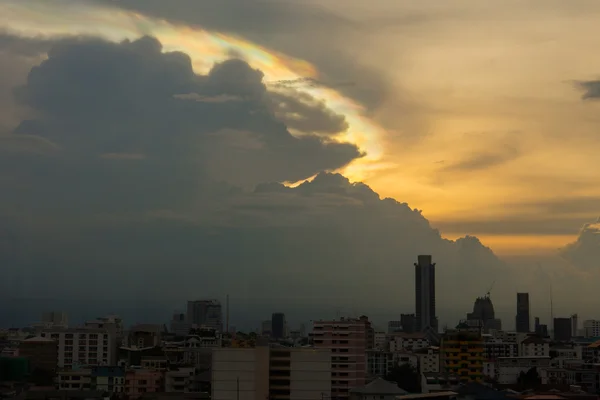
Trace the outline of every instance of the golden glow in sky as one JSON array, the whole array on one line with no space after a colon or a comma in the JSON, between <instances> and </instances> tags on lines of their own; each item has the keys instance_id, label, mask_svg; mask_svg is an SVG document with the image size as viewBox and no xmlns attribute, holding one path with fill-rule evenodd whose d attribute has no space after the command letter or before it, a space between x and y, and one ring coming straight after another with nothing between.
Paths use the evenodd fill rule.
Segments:
<instances>
[{"instance_id":1,"label":"golden glow in sky","mask_svg":"<svg viewBox=\"0 0 600 400\"><path fill-rule=\"evenodd\" d=\"M133 40L145 35L156 37L163 45L164 51L183 51L191 57L195 71L201 74L206 74L215 63L228 59L234 54L244 59L253 67L263 71L267 83L277 81L319 77L317 69L309 63L262 47L234 36L208 31L201 28L174 24L167 21L146 16L114 7L103 7L83 1L64 3L60 8L58 3L39 0L9 0L0 3L0 26L12 34L24 37L66 37L75 35L100 37L112 41ZM299 82L295 87L298 91L305 92L322 101L332 110L345 116L349 129L334 139L354 143L367 155L341 171L353 180L365 180L369 171L383 167L379 162L382 152L380 141L384 130L364 116L364 107L332 89ZM273 84L270 90L279 90Z\"/></svg>"}]
</instances>

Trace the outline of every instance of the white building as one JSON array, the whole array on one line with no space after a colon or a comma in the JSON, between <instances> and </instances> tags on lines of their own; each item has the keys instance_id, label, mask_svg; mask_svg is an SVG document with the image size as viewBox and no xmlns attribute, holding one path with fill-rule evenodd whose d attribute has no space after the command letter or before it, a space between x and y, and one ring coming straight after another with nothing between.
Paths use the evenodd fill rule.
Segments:
<instances>
[{"instance_id":1,"label":"white building","mask_svg":"<svg viewBox=\"0 0 600 400\"><path fill-rule=\"evenodd\" d=\"M535 336L529 336L520 343L520 357L550 357L550 343L542 338Z\"/></svg>"},{"instance_id":2,"label":"white building","mask_svg":"<svg viewBox=\"0 0 600 400\"><path fill-rule=\"evenodd\" d=\"M582 352L582 346L557 345L551 347L552 356L551 366L554 368L564 368L566 363L567 364L571 362L580 360L583 361Z\"/></svg>"},{"instance_id":3,"label":"white building","mask_svg":"<svg viewBox=\"0 0 600 400\"><path fill-rule=\"evenodd\" d=\"M486 360L493 361L500 357L517 357L519 354L519 345L515 342L506 342L499 338L493 337L486 335L483 337L484 341L483 345L484 351L483 355Z\"/></svg>"},{"instance_id":4,"label":"white building","mask_svg":"<svg viewBox=\"0 0 600 400\"><path fill-rule=\"evenodd\" d=\"M414 352L419 350L425 348L429 347L430 343L424 334L420 333L397 333L392 336L389 345L390 351L394 352L401 351L409 351Z\"/></svg>"},{"instance_id":5,"label":"white building","mask_svg":"<svg viewBox=\"0 0 600 400\"><path fill-rule=\"evenodd\" d=\"M587 338L600 337L600 320L586 320L583 322L583 326L584 336Z\"/></svg>"},{"instance_id":6,"label":"white building","mask_svg":"<svg viewBox=\"0 0 600 400\"><path fill-rule=\"evenodd\" d=\"M460 381L458 376L442 373L438 373L431 372L427 373L421 373L421 393L427 393L442 392L450 390L457 390L460 386Z\"/></svg>"},{"instance_id":7,"label":"white building","mask_svg":"<svg viewBox=\"0 0 600 400\"><path fill-rule=\"evenodd\" d=\"M418 371L421 373L433 372L436 373L440 371L440 366L439 347L432 347L434 346L428 348L419 350L417 353L418 359Z\"/></svg>"},{"instance_id":8,"label":"white building","mask_svg":"<svg viewBox=\"0 0 600 400\"><path fill-rule=\"evenodd\" d=\"M497 366L495 361L484 361L483 364L483 375L490 378L495 379L496 379L497 375L497 370L496 366Z\"/></svg>"},{"instance_id":9,"label":"white building","mask_svg":"<svg viewBox=\"0 0 600 400\"><path fill-rule=\"evenodd\" d=\"M393 369L395 365L394 358L394 354L388 351L373 350L369 350L367 353L367 377L384 377Z\"/></svg>"},{"instance_id":10,"label":"white building","mask_svg":"<svg viewBox=\"0 0 600 400\"><path fill-rule=\"evenodd\" d=\"M69 368L80 365L90 366L105 365L115 365L116 361L114 357L114 352L110 350L115 347L114 336L105 330L101 329L70 328L68 329L47 329L42 332L40 336L56 340L58 343L58 362L57 366L60 368Z\"/></svg>"},{"instance_id":11,"label":"white building","mask_svg":"<svg viewBox=\"0 0 600 400\"><path fill-rule=\"evenodd\" d=\"M181 368L172 369L165 372L165 392L189 392L193 384L193 381L195 377L196 371L195 367L179 367Z\"/></svg>"},{"instance_id":12,"label":"white building","mask_svg":"<svg viewBox=\"0 0 600 400\"><path fill-rule=\"evenodd\" d=\"M87 391L92 390L91 386L92 382L91 369L75 369L77 370L59 371L57 375L58 385L58 390L72 390Z\"/></svg>"},{"instance_id":13,"label":"white building","mask_svg":"<svg viewBox=\"0 0 600 400\"><path fill-rule=\"evenodd\" d=\"M503 357L497 359L497 375L498 383L503 384L514 384L518 382L518 377L521 372L525 373L534 367L538 369L550 367L550 357Z\"/></svg>"},{"instance_id":14,"label":"white building","mask_svg":"<svg viewBox=\"0 0 600 400\"><path fill-rule=\"evenodd\" d=\"M327 349L271 347L264 347L251 348L217 348L213 350L212 383L212 400L249 400L262 399L319 400L331 398L331 389L332 379L344 379L332 375L331 365L332 361L331 351Z\"/></svg>"}]
</instances>

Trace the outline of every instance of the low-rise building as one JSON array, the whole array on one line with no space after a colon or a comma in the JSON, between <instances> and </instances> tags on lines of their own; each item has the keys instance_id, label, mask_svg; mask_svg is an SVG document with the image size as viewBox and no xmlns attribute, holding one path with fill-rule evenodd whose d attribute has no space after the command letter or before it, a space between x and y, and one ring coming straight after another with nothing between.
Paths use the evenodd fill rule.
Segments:
<instances>
[{"instance_id":1,"label":"low-rise building","mask_svg":"<svg viewBox=\"0 0 600 400\"><path fill-rule=\"evenodd\" d=\"M59 390L92 390L92 373L91 369L77 369L71 370L59 371L57 375L57 385Z\"/></svg>"},{"instance_id":2,"label":"low-rise building","mask_svg":"<svg viewBox=\"0 0 600 400\"><path fill-rule=\"evenodd\" d=\"M439 347L434 346L430 346L430 347L418 350L416 354L418 357L418 370L420 373L433 372L440 372L440 360Z\"/></svg>"},{"instance_id":3,"label":"low-rise building","mask_svg":"<svg viewBox=\"0 0 600 400\"><path fill-rule=\"evenodd\" d=\"M105 365L111 365L115 364L114 353L111 349L115 344L115 336L108 331L103 329L73 328L66 329L47 329L41 332L40 336L57 341L58 349L57 368L72 368L78 365L92 366Z\"/></svg>"},{"instance_id":4,"label":"low-rise building","mask_svg":"<svg viewBox=\"0 0 600 400\"><path fill-rule=\"evenodd\" d=\"M34 371L39 371L54 375L58 364L58 342L52 339L39 336L23 340L19 344L19 356L28 358L30 362L30 368Z\"/></svg>"},{"instance_id":5,"label":"low-rise building","mask_svg":"<svg viewBox=\"0 0 600 400\"><path fill-rule=\"evenodd\" d=\"M540 369L543 368L549 368L551 360L549 356L547 357L502 357L497 359L497 379L499 384L514 384L518 382L518 378L521 372L526 373L532 368Z\"/></svg>"},{"instance_id":6,"label":"low-rise building","mask_svg":"<svg viewBox=\"0 0 600 400\"><path fill-rule=\"evenodd\" d=\"M341 385L349 379L350 371L346 372L332 371L332 351L327 349L273 347L259 346L255 348L222 348L213 350L212 385L212 400L241 400L270 399L274 400L293 399L319 400L331 398L332 386L333 382Z\"/></svg>"},{"instance_id":7,"label":"low-rise building","mask_svg":"<svg viewBox=\"0 0 600 400\"><path fill-rule=\"evenodd\" d=\"M388 351L373 350L369 350L367 353L367 377L383 377L387 376L389 372L393 369L395 365L394 358L394 354Z\"/></svg>"},{"instance_id":8,"label":"low-rise building","mask_svg":"<svg viewBox=\"0 0 600 400\"><path fill-rule=\"evenodd\" d=\"M483 356L486 360L490 361L494 361L500 357L515 357L519 355L519 345L515 342L507 342L499 338L495 337L491 335L482 335L483 341Z\"/></svg>"},{"instance_id":9,"label":"low-rise building","mask_svg":"<svg viewBox=\"0 0 600 400\"><path fill-rule=\"evenodd\" d=\"M550 342L540 337L532 335L524 339L520 344L521 351L520 354L521 357L550 357Z\"/></svg>"},{"instance_id":10,"label":"low-rise building","mask_svg":"<svg viewBox=\"0 0 600 400\"><path fill-rule=\"evenodd\" d=\"M196 373L196 367L176 367L174 368L169 368L165 373L165 392L191 392L194 380Z\"/></svg>"},{"instance_id":11,"label":"low-rise building","mask_svg":"<svg viewBox=\"0 0 600 400\"><path fill-rule=\"evenodd\" d=\"M92 390L96 390L116 394L124 394L125 378L125 372L123 368L115 366L101 366L91 368L91 384Z\"/></svg>"},{"instance_id":12,"label":"low-rise building","mask_svg":"<svg viewBox=\"0 0 600 400\"><path fill-rule=\"evenodd\" d=\"M442 392L450 390L455 390L459 388L461 384L459 377L453 374L441 373L436 373L431 372L427 373L421 373L421 393L431 393Z\"/></svg>"},{"instance_id":13,"label":"low-rise building","mask_svg":"<svg viewBox=\"0 0 600 400\"><path fill-rule=\"evenodd\" d=\"M377 378L365 386L354 388L350 390L350 400L396 400L396 396L406 395L408 392L398 387L396 383L387 381L381 378Z\"/></svg>"},{"instance_id":14,"label":"low-rise building","mask_svg":"<svg viewBox=\"0 0 600 400\"><path fill-rule=\"evenodd\" d=\"M138 368L133 368L126 371L125 376L125 394L131 399L136 399L146 393L151 393L163 391L164 385L164 373L160 371Z\"/></svg>"},{"instance_id":15,"label":"low-rise building","mask_svg":"<svg viewBox=\"0 0 600 400\"><path fill-rule=\"evenodd\" d=\"M403 332L394 334L390 337L390 344L389 342L390 351L394 352L399 351L408 351L413 352L423 348L426 348L430 346L429 340L427 338L423 333L401 333Z\"/></svg>"}]
</instances>

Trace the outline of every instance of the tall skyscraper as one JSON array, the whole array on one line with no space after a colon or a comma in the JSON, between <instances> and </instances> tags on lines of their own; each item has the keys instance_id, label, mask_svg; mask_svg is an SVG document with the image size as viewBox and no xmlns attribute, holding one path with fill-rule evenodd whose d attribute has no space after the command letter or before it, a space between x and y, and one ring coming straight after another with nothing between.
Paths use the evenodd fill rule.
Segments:
<instances>
[{"instance_id":1,"label":"tall skyscraper","mask_svg":"<svg viewBox=\"0 0 600 400\"><path fill-rule=\"evenodd\" d=\"M187 308L187 322L193 325L204 326L215 329L221 333L223 330L222 308L220 302L216 300L197 300L195 301L188 301Z\"/></svg>"},{"instance_id":2,"label":"tall skyscraper","mask_svg":"<svg viewBox=\"0 0 600 400\"><path fill-rule=\"evenodd\" d=\"M437 333L438 331L435 302L435 263L432 263L432 257L429 255L418 255L418 263L415 263L415 279L416 311L416 326L417 330L423 332L429 330L433 331Z\"/></svg>"},{"instance_id":3,"label":"tall skyscraper","mask_svg":"<svg viewBox=\"0 0 600 400\"><path fill-rule=\"evenodd\" d=\"M273 313L271 321L271 337L276 339L280 339L285 337L285 329L286 325L285 316L283 313Z\"/></svg>"},{"instance_id":4,"label":"tall skyscraper","mask_svg":"<svg viewBox=\"0 0 600 400\"><path fill-rule=\"evenodd\" d=\"M530 312L529 297L529 293L517 293L517 304L516 327L516 331L522 333L530 333Z\"/></svg>"}]
</instances>

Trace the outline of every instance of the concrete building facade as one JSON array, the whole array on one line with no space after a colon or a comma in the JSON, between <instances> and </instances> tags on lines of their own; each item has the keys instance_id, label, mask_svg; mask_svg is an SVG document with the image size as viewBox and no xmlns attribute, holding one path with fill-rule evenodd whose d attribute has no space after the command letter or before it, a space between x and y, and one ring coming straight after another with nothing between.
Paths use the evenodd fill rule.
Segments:
<instances>
[{"instance_id":1,"label":"concrete building facade","mask_svg":"<svg viewBox=\"0 0 600 400\"><path fill-rule=\"evenodd\" d=\"M358 319L351 319L343 318L339 320L317 321L313 322L313 342L315 348L328 349L332 352L332 396L341 399L348 398L350 389L365 385L367 363L366 352L368 345L368 334L371 328L371 324L365 316Z\"/></svg>"},{"instance_id":2,"label":"concrete building facade","mask_svg":"<svg viewBox=\"0 0 600 400\"><path fill-rule=\"evenodd\" d=\"M587 338L600 337L600 320L585 320L583 323L583 332L585 337Z\"/></svg>"},{"instance_id":3,"label":"concrete building facade","mask_svg":"<svg viewBox=\"0 0 600 400\"><path fill-rule=\"evenodd\" d=\"M115 347L114 338L108 331L101 329L69 328L67 329L51 329L45 330L40 334L43 337L56 340L58 347L58 354L57 367L62 368L72 368L79 365L91 366L106 365L114 365L116 361L114 358L115 352L110 350Z\"/></svg>"},{"instance_id":4,"label":"concrete building facade","mask_svg":"<svg viewBox=\"0 0 600 400\"><path fill-rule=\"evenodd\" d=\"M212 400L252 400L259 399L320 400L324 398L331 398L332 372L332 354L330 350L309 348L293 348L260 346L255 348L221 348L213 350L212 385Z\"/></svg>"},{"instance_id":5,"label":"concrete building facade","mask_svg":"<svg viewBox=\"0 0 600 400\"><path fill-rule=\"evenodd\" d=\"M418 255L418 262L414 264L415 268L415 281L416 329L421 332L431 330L437 333L438 331L436 311L435 276L435 263L432 263L432 257L429 255Z\"/></svg>"},{"instance_id":6,"label":"concrete building facade","mask_svg":"<svg viewBox=\"0 0 600 400\"><path fill-rule=\"evenodd\" d=\"M221 303L217 300L196 300L194 301L188 301L187 306L187 321L193 325L210 327L220 332L223 332L223 320Z\"/></svg>"}]
</instances>

